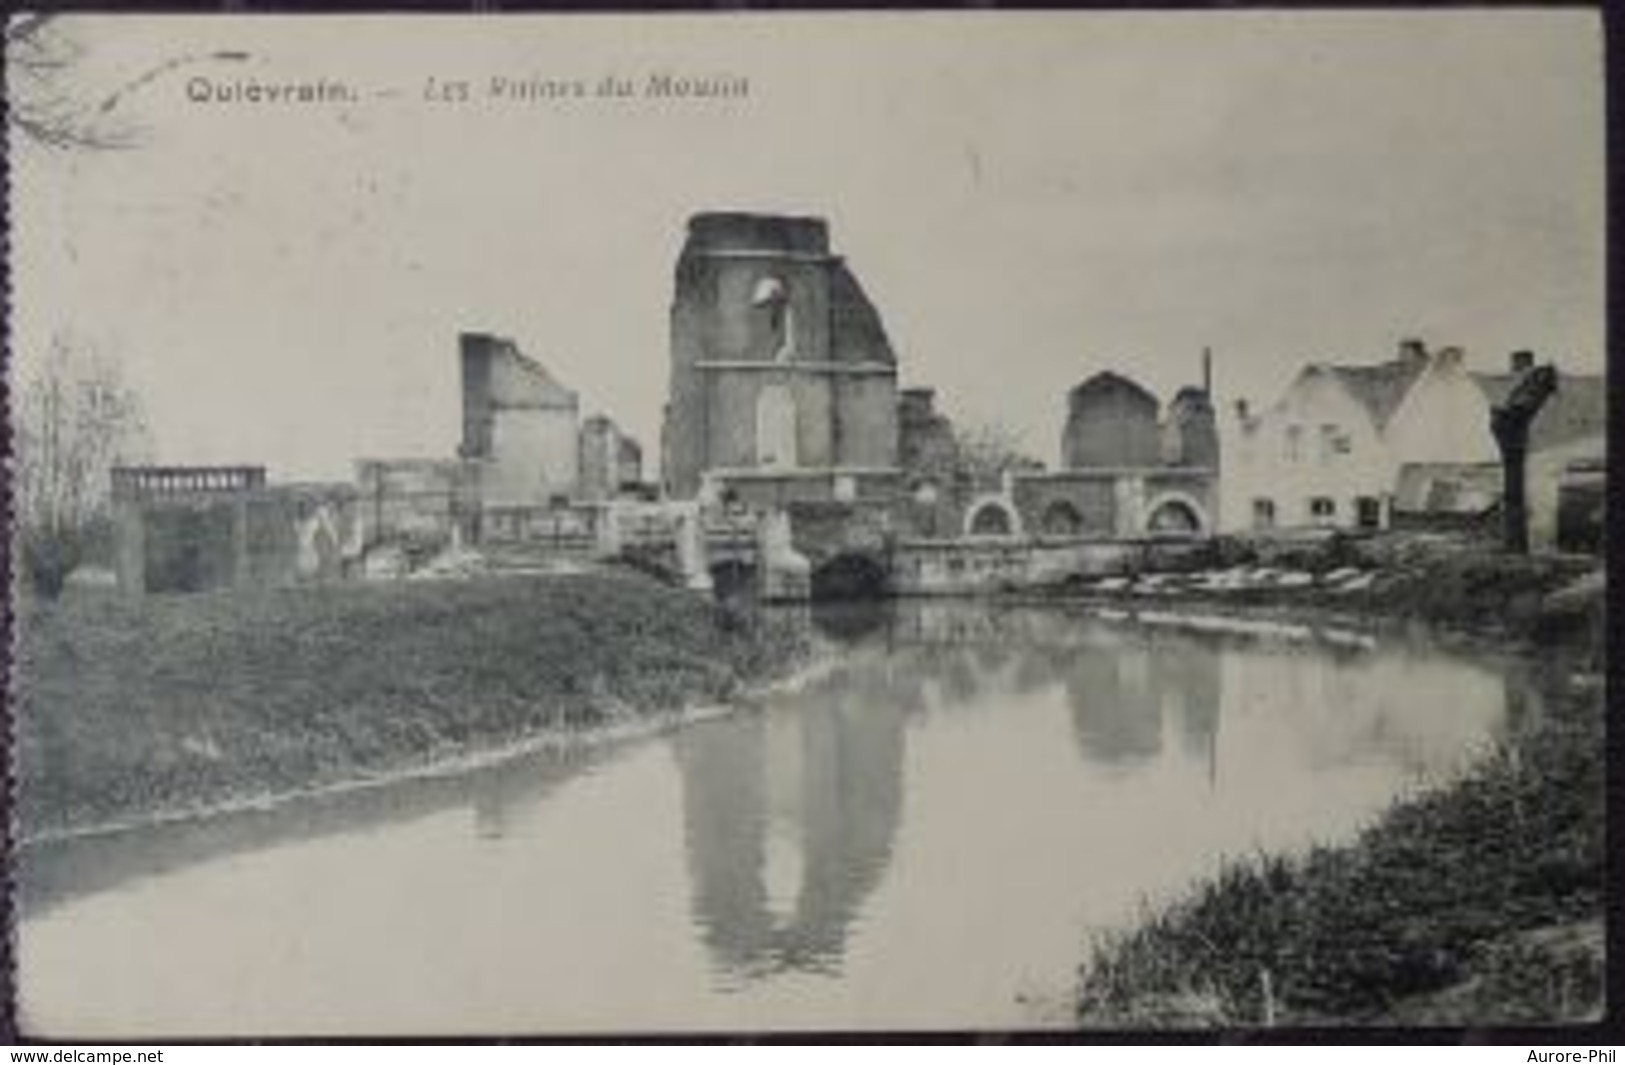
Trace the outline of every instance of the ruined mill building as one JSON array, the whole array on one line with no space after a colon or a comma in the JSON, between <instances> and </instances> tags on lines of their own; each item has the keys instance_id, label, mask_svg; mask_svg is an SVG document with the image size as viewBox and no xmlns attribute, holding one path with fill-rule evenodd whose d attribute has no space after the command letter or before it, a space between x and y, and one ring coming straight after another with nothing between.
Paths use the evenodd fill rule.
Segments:
<instances>
[{"instance_id":1,"label":"ruined mill building","mask_svg":"<svg viewBox=\"0 0 1625 1065\"><path fill-rule=\"evenodd\" d=\"M805 501L893 491L897 481L897 360L877 312L845 261L831 253L826 225L821 219L712 212L693 217L677 263L671 318L671 379L663 433L664 487L675 498L726 492L757 502Z\"/></svg>"},{"instance_id":2,"label":"ruined mill building","mask_svg":"<svg viewBox=\"0 0 1625 1065\"><path fill-rule=\"evenodd\" d=\"M977 480L958 454L955 434L928 387L899 388L899 355L855 271L831 247L827 225L818 218L736 213L702 213L691 218L676 265L671 313L670 380L663 429L663 488L668 498L773 516L785 527L779 561L763 565L813 570L855 559L885 572L893 588L963 586L979 565L1008 577L1036 557L1020 543L1034 535L1054 541L1119 541L1151 535L1194 536L1211 531L1216 507L1217 437L1207 382L1179 393L1163 420L1158 399L1116 373L1099 374L1070 393L1060 471L1014 470L1001 485Z\"/></svg>"},{"instance_id":3,"label":"ruined mill building","mask_svg":"<svg viewBox=\"0 0 1625 1065\"><path fill-rule=\"evenodd\" d=\"M483 332L462 332L455 348L461 387L461 438L453 454L361 459L352 484L267 486L264 469L123 471L119 478L121 584L135 590L285 583L342 576L539 568L651 549L698 588L732 565L792 597L845 570L895 590L955 590L1103 564L1149 536L1196 537L1211 531L1218 452L1207 386L1181 391L1162 419L1156 398L1115 372L1099 373L1068 393L1060 469L1017 469L991 479L961 456L956 432L929 387L899 388L900 359L877 308L817 217L708 211L691 217L676 257L670 313L669 375L658 486L643 483L641 448L605 414L581 418L581 398L511 339Z\"/></svg>"}]
</instances>

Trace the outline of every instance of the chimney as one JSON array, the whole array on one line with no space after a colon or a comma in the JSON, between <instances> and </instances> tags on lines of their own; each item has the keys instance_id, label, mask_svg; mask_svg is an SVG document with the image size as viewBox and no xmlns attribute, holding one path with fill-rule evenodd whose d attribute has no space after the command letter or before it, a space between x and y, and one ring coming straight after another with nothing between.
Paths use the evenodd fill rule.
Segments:
<instances>
[{"instance_id":1,"label":"chimney","mask_svg":"<svg viewBox=\"0 0 1625 1065\"><path fill-rule=\"evenodd\" d=\"M1212 391L1212 353L1210 347L1204 347L1202 361L1202 391L1211 397Z\"/></svg>"},{"instance_id":2,"label":"chimney","mask_svg":"<svg viewBox=\"0 0 1625 1065\"><path fill-rule=\"evenodd\" d=\"M1398 352L1399 361L1406 364L1424 364L1427 359L1426 347L1422 340L1414 338L1408 338L1400 341Z\"/></svg>"},{"instance_id":3,"label":"chimney","mask_svg":"<svg viewBox=\"0 0 1625 1065\"><path fill-rule=\"evenodd\" d=\"M1510 369L1513 374L1523 374L1534 368L1534 352L1525 350L1511 352L1510 361Z\"/></svg>"}]
</instances>

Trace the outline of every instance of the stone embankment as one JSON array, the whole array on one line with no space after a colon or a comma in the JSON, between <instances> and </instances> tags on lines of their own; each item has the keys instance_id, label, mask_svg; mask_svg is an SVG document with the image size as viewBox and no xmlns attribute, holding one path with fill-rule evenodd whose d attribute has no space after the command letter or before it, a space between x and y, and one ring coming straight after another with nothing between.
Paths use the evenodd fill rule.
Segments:
<instances>
[{"instance_id":1,"label":"stone embankment","mask_svg":"<svg viewBox=\"0 0 1625 1065\"><path fill-rule=\"evenodd\" d=\"M1224 610L1308 620L1332 619L1387 631L1420 625L1444 639L1475 639L1520 648L1556 643L1577 652L1586 668L1601 668L1606 581L1600 559L1588 556L1512 556L1470 539L1412 534L1358 539L1327 536L1311 542L1221 541L1204 564L1177 570L1073 580L1038 591L1046 599L1065 602L1081 600L1170 609Z\"/></svg>"}]
</instances>

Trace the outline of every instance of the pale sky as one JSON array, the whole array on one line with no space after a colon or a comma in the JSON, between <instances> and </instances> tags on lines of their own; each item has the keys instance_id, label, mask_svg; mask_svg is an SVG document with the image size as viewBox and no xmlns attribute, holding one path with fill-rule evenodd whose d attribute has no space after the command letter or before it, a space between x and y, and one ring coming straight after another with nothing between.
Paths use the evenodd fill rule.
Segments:
<instances>
[{"instance_id":1,"label":"pale sky","mask_svg":"<svg viewBox=\"0 0 1625 1065\"><path fill-rule=\"evenodd\" d=\"M453 455L460 432L456 334L466 328L509 335L582 396L583 415L604 410L641 439L652 476L667 377L672 268L690 213L725 208L818 214L885 318L907 385L935 385L941 408L960 421L1009 424L1040 459L1055 461L1065 389L1101 368L1129 373L1164 397L1197 378L1202 347L1214 349L1219 400L1272 400L1306 359L1381 360L1404 335L1465 347L1474 365L1499 369L1510 349L1531 348L1575 371L1603 368L1604 117L1600 22L1595 12L1437 11L1345 13L1249 12L494 17L82 17L65 24L86 51L81 75L92 99L181 56L245 50L249 62L185 62L125 95L112 113L144 131L133 150L65 155L24 147L13 155L14 343L24 362L65 329L119 358L144 399L164 462L265 462L275 478L348 477L357 456ZM489 79L633 77L659 72L748 77L748 97L722 100L488 101ZM356 105L199 104L186 99L192 77L216 81L342 78L363 93ZM422 99L428 79L473 81L473 103L437 106Z\"/></svg>"}]
</instances>

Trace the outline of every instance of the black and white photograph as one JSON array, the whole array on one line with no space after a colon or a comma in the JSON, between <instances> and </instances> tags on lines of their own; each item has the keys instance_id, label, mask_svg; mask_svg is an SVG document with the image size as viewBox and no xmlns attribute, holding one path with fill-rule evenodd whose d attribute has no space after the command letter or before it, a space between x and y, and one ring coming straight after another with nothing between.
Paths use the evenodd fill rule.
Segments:
<instances>
[{"instance_id":1,"label":"black and white photograph","mask_svg":"<svg viewBox=\"0 0 1625 1065\"><path fill-rule=\"evenodd\" d=\"M1228 1037L1262 1031L1584 1030L1609 1018L1605 824L1607 395L1603 29L1595 10L1450 9L350 14L18 13L6 22L9 244L11 931L16 1027L29 1040L111 1042L994 1032Z\"/></svg>"}]
</instances>

